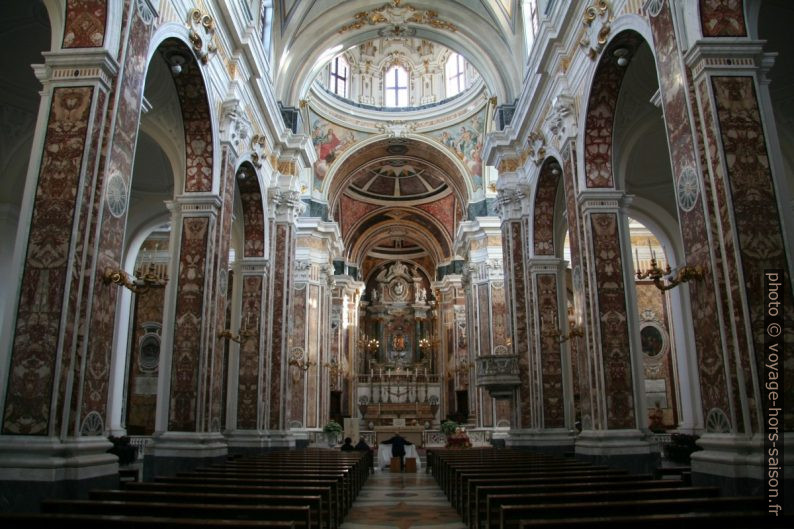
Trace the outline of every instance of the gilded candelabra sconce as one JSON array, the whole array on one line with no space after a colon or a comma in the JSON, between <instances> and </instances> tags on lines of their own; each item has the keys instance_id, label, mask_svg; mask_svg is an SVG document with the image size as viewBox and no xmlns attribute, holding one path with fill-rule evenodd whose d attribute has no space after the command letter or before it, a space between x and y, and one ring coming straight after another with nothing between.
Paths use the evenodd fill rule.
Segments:
<instances>
[{"instance_id":1,"label":"gilded candelabra sconce","mask_svg":"<svg viewBox=\"0 0 794 529\"><path fill-rule=\"evenodd\" d=\"M655 251L653 251L649 241L649 248L651 255L650 263L651 267L647 270L643 271L639 270L639 255L635 247L635 260L636 276L638 280L651 279L656 288L662 291L667 291L683 283L693 280L702 280L704 276L704 271L702 267L685 265L678 268L673 277L673 272L668 263L664 269L660 268L657 263Z\"/></svg>"},{"instance_id":2,"label":"gilded candelabra sconce","mask_svg":"<svg viewBox=\"0 0 794 529\"><path fill-rule=\"evenodd\" d=\"M425 356L431 351L432 345L430 340L426 338L421 338L418 345L419 349L423 356Z\"/></svg>"},{"instance_id":3,"label":"gilded candelabra sconce","mask_svg":"<svg viewBox=\"0 0 794 529\"><path fill-rule=\"evenodd\" d=\"M257 333L253 330L249 329L250 325L251 314L248 313L245 320L245 327L239 330L236 335L229 329L223 329L218 332L218 338L224 338L239 344L246 338L253 337Z\"/></svg>"},{"instance_id":4,"label":"gilded candelabra sconce","mask_svg":"<svg viewBox=\"0 0 794 529\"><path fill-rule=\"evenodd\" d=\"M309 368L317 364L316 362L308 359L304 359L304 351L302 347L296 347L291 349L290 358L288 364L296 367L300 370L304 372L308 371ZM292 337L290 337L289 342L291 345L292 341Z\"/></svg>"},{"instance_id":5,"label":"gilded candelabra sconce","mask_svg":"<svg viewBox=\"0 0 794 529\"><path fill-rule=\"evenodd\" d=\"M302 358L294 358L290 359L289 364L290 365L297 367L301 370L305 372L312 366L316 365L316 362L310 360L306 360Z\"/></svg>"},{"instance_id":6,"label":"gilded candelabra sconce","mask_svg":"<svg viewBox=\"0 0 794 529\"><path fill-rule=\"evenodd\" d=\"M569 319L568 325L569 331L566 333L562 333L557 324L557 317L552 310L550 321L551 319L551 324L547 326L547 321L542 315L541 318L542 328L541 335L547 337L552 337L557 339L559 343L563 343L575 337L583 337L584 333L581 327L577 325L572 319Z\"/></svg>"},{"instance_id":7,"label":"gilded candelabra sconce","mask_svg":"<svg viewBox=\"0 0 794 529\"><path fill-rule=\"evenodd\" d=\"M103 274L103 283L108 284L113 283L118 285L122 285L134 293L141 294L155 286L162 287L167 283L167 276L161 277L157 274L154 263L150 263L146 273L142 274L140 269L136 272L135 279L131 280L128 274L123 269L107 267Z\"/></svg>"}]
</instances>

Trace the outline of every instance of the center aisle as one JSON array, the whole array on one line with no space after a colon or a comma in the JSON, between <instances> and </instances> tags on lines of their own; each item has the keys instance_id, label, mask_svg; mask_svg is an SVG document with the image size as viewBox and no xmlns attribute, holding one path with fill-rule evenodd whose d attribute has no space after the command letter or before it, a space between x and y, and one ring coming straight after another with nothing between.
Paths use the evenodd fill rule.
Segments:
<instances>
[{"instance_id":1,"label":"center aisle","mask_svg":"<svg viewBox=\"0 0 794 529\"><path fill-rule=\"evenodd\" d=\"M423 471L418 473L392 473L386 469L374 473L365 483L340 529L364 529L373 527L406 529L422 527L426 529L463 529L467 527L452 507L432 476Z\"/></svg>"}]
</instances>

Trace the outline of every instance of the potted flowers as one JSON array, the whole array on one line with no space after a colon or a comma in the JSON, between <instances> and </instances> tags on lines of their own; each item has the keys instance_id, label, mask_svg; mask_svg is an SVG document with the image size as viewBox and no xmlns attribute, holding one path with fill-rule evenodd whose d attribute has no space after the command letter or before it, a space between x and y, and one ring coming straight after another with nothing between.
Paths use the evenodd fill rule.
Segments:
<instances>
[{"instance_id":1,"label":"potted flowers","mask_svg":"<svg viewBox=\"0 0 794 529\"><path fill-rule=\"evenodd\" d=\"M324 426L323 431L326 437L329 446L333 447L337 444L339 436L342 432L343 428L340 424L335 421L331 420Z\"/></svg>"}]
</instances>

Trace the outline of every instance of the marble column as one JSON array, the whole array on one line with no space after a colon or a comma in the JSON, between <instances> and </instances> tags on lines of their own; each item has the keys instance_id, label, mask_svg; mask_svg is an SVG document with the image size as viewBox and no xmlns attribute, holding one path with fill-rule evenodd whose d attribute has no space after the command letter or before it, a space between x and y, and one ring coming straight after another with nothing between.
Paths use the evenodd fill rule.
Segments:
<instances>
[{"instance_id":1,"label":"marble column","mask_svg":"<svg viewBox=\"0 0 794 529\"><path fill-rule=\"evenodd\" d=\"M330 281L333 276L333 257L341 254L342 246L338 225L334 222L325 222L317 218L300 218L297 223L296 252L292 293L293 305L288 326L289 340L287 366L286 425L294 435L300 432L319 431L329 421L331 356L330 351L331 325L331 288ZM334 377L334 387L338 386L338 358L333 358L337 363L337 372Z\"/></svg>"},{"instance_id":2,"label":"marble column","mask_svg":"<svg viewBox=\"0 0 794 529\"><path fill-rule=\"evenodd\" d=\"M657 463L658 457L640 429L645 427L646 408L644 397L638 315L627 307L636 307L636 296L630 261L630 245L627 216L625 210L630 200L622 192L609 190L588 190L580 193L579 200L584 235L582 252L589 257L589 266L583 271L588 277L586 319L590 324L585 327L587 378L590 412L582 417L582 431L576 442L576 456L625 467L638 472L649 472Z\"/></svg>"},{"instance_id":3,"label":"marble column","mask_svg":"<svg viewBox=\"0 0 794 529\"><path fill-rule=\"evenodd\" d=\"M471 368L466 377L474 387L475 375L473 367L474 358L485 356L512 354L511 322L506 303L501 224L500 219L493 217L480 217L475 220L460 223L455 245L457 253L466 259L466 272L470 290L467 317L471 340L469 344L469 360ZM508 429L514 423L514 403L517 399L516 395L511 399L494 399L483 387L468 391L476 395L475 410L479 427Z\"/></svg>"},{"instance_id":4,"label":"marble column","mask_svg":"<svg viewBox=\"0 0 794 529\"><path fill-rule=\"evenodd\" d=\"M270 332L266 346L267 377L264 434L270 447L294 446L294 438L288 434L286 418L286 404L289 345L289 316L292 312L293 288L295 261L295 242L298 216L304 211L305 205L300 199L299 192L288 188L274 187L269 190L269 204L271 244L270 249L271 274L268 299L271 301L268 327Z\"/></svg>"},{"instance_id":5,"label":"marble column","mask_svg":"<svg viewBox=\"0 0 794 529\"><path fill-rule=\"evenodd\" d=\"M102 282L104 268L118 268L122 251L131 166L142 96L146 46L153 28L150 9L118 11L99 1L89 8L82 1L64 2L63 35L52 35L57 48L45 55L45 65L33 65L34 73L43 86L17 235L17 254L7 292L14 298L13 309L4 312L0 378L2 429L0 433L0 494L12 509L37 510L41 497L84 495L89 488L117 484L117 461L105 451L111 446L105 436L112 424L108 407L114 316L119 287ZM130 44L122 51L117 42L104 32L121 32L121 41Z\"/></svg>"},{"instance_id":6,"label":"marble column","mask_svg":"<svg viewBox=\"0 0 794 529\"><path fill-rule=\"evenodd\" d=\"M329 357L336 360L338 367L336 375L329 371L329 389L342 392L342 414L346 416L355 417L359 416L357 397L358 375L365 375L369 373L362 359L356 358L357 341L360 334L358 326L359 318L359 302L365 287L363 282L357 281L348 275L334 275L332 279L331 310L331 318L329 342ZM364 351L359 351L357 355L364 355Z\"/></svg>"},{"instance_id":7,"label":"marble column","mask_svg":"<svg viewBox=\"0 0 794 529\"><path fill-rule=\"evenodd\" d=\"M531 290L528 280L526 264L529 258L528 247L529 235L529 190L526 185L521 183L516 175L508 173L500 173L500 184L503 189L499 192L498 209L500 214L505 272L505 288L506 300L511 320L513 353L519 356L519 377L521 381L515 405L515 421L508 440L509 445L514 443L519 436L526 435L530 429L535 428L535 418L542 412L538 408L540 402L538 382L539 378L535 370L537 364L530 362L532 345L529 339L533 322L529 316L532 303Z\"/></svg>"},{"instance_id":8,"label":"marble column","mask_svg":"<svg viewBox=\"0 0 794 529\"><path fill-rule=\"evenodd\" d=\"M441 383L440 396L439 420L444 421L447 415L456 411L456 390L469 390L469 416L476 414L475 407L471 405L476 402L473 392L473 370L466 370L471 364L470 343L466 335L467 326L462 277L458 274L448 274L432 284L435 291L439 321L438 328L439 335L437 356L439 379Z\"/></svg>"},{"instance_id":9,"label":"marble column","mask_svg":"<svg viewBox=\"0 0 794 529\"><path fill-rule=\"evenodd\" d=\"M698 442L705 449L692 457L693 481L700 484L717 484L728 493L762 494L765 487L765 423L770 407L782 407L784 431L794 430L794 394L783 390L776 405L768 401L765 386L770 374L781 379L794 377L794 363L790 362L794 335L794 298L790 278L792 259L786 252L786 231L782 168L769 154L775 150L774 119L766 85L766 73L775 58L763 53L763 42L750 39L742 0L720 8L711 2L700 2L700 18L683 20L665 3L649 14L655 45L664 47L660 85L674 168L679 217L699 217L707 237L697 232L691 221L682 224L688 264L702 266L707 273L703 281L689 283L693 307L705 431ZM787 353L772 371L767 366L765 272L778 272L782 302L779 308L784 331L780 344ZM679 25L697 39L684 54L675 35L665 34ZM785 450L794 450L793 435L782 435ZM673 82L671 76L685 77L687 83Z\"/></svg>"},{"instance_id":10,"label":"marble column","mask_svg":"<svg viewBox=\"0 0 794 529\"><path fill-rule=\"evenodd\" d=\"M211 409L208 405L214 398L220 402L220 381L213 378L217 354L217 322L214 311L218 285L215 243L223 216L221 198L213 195L186 193L167 203L172 215L170 244L172 271L166 291L161 350L172 352L162 356L158 388L158 397L155 434L145 456L145 478L192 467L199 463L224 456L227 451L225 440L220 432L220 416L214 425L211 420Z\"/></svg>"}]
</instances>

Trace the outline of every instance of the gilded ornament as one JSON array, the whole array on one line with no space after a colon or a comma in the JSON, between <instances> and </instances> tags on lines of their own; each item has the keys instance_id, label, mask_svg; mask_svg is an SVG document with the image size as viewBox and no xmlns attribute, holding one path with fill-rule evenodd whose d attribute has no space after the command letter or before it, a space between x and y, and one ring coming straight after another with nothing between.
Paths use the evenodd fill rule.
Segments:
<instances>
[{"instance_id":1,"label":"gilded ornament","mask_svg":"<svg viewBox=\"0 0 794 529\"><path fill-rule=\"evenodd\" d=\"M391 2L373 10L360 12L354 15L354 21L338 30L338 34L360 29L367 25L382 25L389 24L393 26L390 31L395 36L400 36L410 32L403 24L409 24L428 25L434 28L454 32L458 31L456 26L438 18L438 13L433 10L421 10L409 5L401 6L401 0L392 0Z\"/></svg>"}]
</instances>

